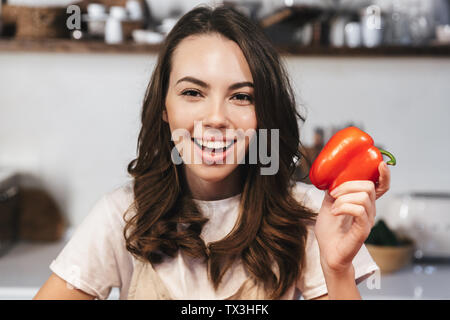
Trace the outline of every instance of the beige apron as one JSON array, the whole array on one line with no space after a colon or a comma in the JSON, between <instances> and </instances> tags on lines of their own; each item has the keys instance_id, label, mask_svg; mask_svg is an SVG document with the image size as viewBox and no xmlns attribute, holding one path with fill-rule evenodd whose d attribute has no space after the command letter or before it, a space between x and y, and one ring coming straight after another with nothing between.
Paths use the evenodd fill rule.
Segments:
<instances>
[{"instance_id":1,"label":"beige apron","mask_svg":"<svg viewBox=\"0 0 450 320\"><path fill-rule=\"evenodd\" d=\"M164 284L162 280L149 262L136 259L136 260L128 294L128 300L173 300L167 288ZM224 300L267 300L266 294L264 289L261 285L257 285L255 281L251 278L245 280L239 289L231 296Z\"/></svg>"}]
</instances>

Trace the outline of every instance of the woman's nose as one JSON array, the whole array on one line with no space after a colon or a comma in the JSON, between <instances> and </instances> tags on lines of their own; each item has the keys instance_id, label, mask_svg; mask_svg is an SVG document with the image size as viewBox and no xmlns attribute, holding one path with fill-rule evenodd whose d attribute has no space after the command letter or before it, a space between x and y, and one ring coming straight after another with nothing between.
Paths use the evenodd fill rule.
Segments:
<instances>
[{"instance_id":1,"label":"woman's nose","mask_svg":"<svg viewBox=\"0 0 450 320\"><path fill-rule=\"evenodd\" d=\"M229 123L226 110L226 106L224 102L219 101L215 101L208 105L206 115L203 120L203 126L207 127L216 128L226 128L229 124Z\"/></svg>"}]
</instances>

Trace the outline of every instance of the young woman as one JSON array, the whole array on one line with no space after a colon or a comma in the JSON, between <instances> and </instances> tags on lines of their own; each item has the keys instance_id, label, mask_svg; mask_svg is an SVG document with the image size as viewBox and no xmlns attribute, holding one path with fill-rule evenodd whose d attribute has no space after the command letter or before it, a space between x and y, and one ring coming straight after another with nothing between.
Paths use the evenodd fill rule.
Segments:
<instances>
[{"instance_id":1,"label":"young woman","mask_svg":"<svg viewBox=\"0 0 450 320\"><path fill-rule=\"evenodd\" d=\"M384 162L379 165L380 181L376 185L369 181L351 181L338 186L331 195L292 179L296 161L301 157L298 121L305 121L298 112L287 74L274 48L259 28L243 15L227 7L209 8L201 5L183 16L167 37L163 45L145 96L142 115L142 126L138 141L138 156L127 167L133 180L101 198L50 267L53 273L37 294L35 299L106 299L112 287L119 287L121 299L296 299L360 299L357 284L378 269L363 244L373 225L376 212L374 201L389 189L390 173ZM263 174L263 170L275 163L273 173ZM269 161L261 161L262 155L270 153Z\"/></svg>"}]
</instances>

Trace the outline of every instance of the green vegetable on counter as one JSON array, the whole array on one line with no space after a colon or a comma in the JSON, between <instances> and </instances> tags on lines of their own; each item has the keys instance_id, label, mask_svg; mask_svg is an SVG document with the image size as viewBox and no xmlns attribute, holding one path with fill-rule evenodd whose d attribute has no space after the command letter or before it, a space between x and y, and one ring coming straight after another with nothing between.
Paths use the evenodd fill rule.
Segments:
<instances>
[{"instance_id":1,"label":"green vegetable on counter","mask_svg":"<svg viewBox=\"0 0 450 320\"><path fill-rule=\"evenodd\" d=\"M364 243L374 245L381 246L399 246L404 244L404 241L399 240L397 236L386 224L381 218L372 228L370 233L368 237Z\"/></svg>"}]
</instances>

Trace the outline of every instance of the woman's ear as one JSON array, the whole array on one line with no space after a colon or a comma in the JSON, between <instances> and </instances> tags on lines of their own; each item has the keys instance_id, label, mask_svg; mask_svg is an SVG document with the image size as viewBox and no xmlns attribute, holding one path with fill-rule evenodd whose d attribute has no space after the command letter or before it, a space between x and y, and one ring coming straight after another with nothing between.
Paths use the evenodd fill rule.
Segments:
<instances>
[{"instance_id":1,"label":"woman's ear","mask_svg":"<svg viewBox=\"0 0 450 320\"><path fill-rule=\"evenodd\" d=\"M162 119L166 122L168 122L167 112L166 109L164 109L162 115Z\"/></svg>"}]
</instances>

